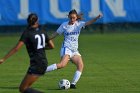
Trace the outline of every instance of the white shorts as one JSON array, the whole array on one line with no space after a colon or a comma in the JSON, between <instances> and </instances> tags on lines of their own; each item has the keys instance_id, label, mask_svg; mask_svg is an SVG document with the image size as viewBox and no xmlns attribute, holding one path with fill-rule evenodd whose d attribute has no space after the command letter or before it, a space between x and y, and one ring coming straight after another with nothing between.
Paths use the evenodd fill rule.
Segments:
<instances>
[{"instance_id":1,"label":"white shorts","mask_svg":"<svg viewBox=\"0 0 140 93\"><path fill-rule=\"evenodd\" d=\"M71 56L69 57L71 58L76 55L81 56L81 55L77 49L77 51L73 51L66 47L62 47L60 53L61 58L62 57L67 54L67 55Z\"/></svg>"}]
</instances>

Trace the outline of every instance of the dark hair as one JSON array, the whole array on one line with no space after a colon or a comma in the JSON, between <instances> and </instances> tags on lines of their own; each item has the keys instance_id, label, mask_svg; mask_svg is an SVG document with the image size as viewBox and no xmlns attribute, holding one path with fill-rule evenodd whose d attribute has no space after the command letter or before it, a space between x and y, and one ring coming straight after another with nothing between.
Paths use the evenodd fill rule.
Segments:
<instances>
[{"instance_id":1,"label":"dark hair","mask_svg":"<svg viewBox=\"0 0 140 93\"><path fill-rule=\"evenodd\" d=\"M76 10L74 9L70 11L68 16L72 14L76 14L77 16L77 20L83 20L83 13L78 14Z\"/></svg>"},{"instance_id":2,"label":"dark hair","mask_svg":"<svg viewBox=\"0 0 140 93\"><path fill-rule=\"evenodd\" d=\"M29 15L27 19L28 26L32 26L33 25L37 22L38 18L37 14L33 13L29 14Z\"/></svg>"}]
</instances>

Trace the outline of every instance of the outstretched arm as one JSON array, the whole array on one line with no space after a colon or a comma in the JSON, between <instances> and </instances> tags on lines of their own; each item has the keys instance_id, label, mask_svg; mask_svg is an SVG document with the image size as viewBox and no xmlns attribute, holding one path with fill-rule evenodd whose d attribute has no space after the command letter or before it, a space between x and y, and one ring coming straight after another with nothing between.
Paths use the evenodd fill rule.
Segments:
<instances>
[{"instance_id":1,"label":"outstretched arm","mask_svg":"<svg viewBox=\"0 0 140 93\"><path fill-rule=\"evenodd\" d=\"M17 45L13 48L1 59L0 60L0 65L2 63L11 56L15 53L22 47L24 43L21 41L19 41Z\"/></svg>"},{"instance_id":2,"label":"outstretched arm","mask_svg":"<svg viewBox=\"0 0 140 93\"><path fill-rule=\"evenodd\" d=\"M85 23L85 26L89 25L95 22L104 15L100 14L97 16L97 17Z\"/></svg>"},{"instance_id":3,"label":"outstretched arm","mask_svg":"<svg viewBox=\"0 0 140 93\"><path fill-rule=\"evenodd\" d=\"M45 49L48 50L53 49L54 48L54 44L52 40L53 39L60 34L56 33L58 32L54 32L49 38L49 40L46 44Z\"/></svg>"},{"instance_id":4,"label":"outstretched arm","mask_svg":"<svg viewBox=\"0 0 140 93\"><path fill-rule=\"evenodd\" d=\"M50 40L55 38L55 37L59 35L57 32L54 32L49 38Z\"/></svg>"}]
</instances>

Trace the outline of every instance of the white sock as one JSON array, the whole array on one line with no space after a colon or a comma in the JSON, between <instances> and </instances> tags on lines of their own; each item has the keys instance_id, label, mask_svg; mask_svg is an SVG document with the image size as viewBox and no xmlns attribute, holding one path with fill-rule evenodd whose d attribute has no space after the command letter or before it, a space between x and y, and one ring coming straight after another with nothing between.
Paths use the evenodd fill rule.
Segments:
<instances>
[{"instance_id":1,"label":"white sock","mask_svg":"<svg viewBox=\"0 0 140 93\"><path fill-rule=\"evenodd\" d=\"M53 65L48 66L46 70L46 72L49 72L57 69L57 65L55 64L51 64Z\"/></svg>"},{"instance_id":2,"label":"white sock","mask_svg":"<svg viewBox=\"0 0 140 93\"><path fill-rule=\"evenodd\" d=\"M82 73L83 72L81 72L77 70L74 75L73 80L71 83L72 84L76 85L76 84L80 78Z\"/></svg>"}]
</instances>

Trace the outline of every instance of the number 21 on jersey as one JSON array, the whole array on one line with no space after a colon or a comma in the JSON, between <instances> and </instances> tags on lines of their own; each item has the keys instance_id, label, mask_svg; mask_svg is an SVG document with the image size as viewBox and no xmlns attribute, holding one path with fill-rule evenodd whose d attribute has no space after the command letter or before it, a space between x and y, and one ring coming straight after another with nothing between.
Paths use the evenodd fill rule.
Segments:
<instances>
[{"instance_id":1,"label":"number 21 on jersey","mask_svg":"<svg viewBox=\"0 0 140 93\"><path fill-rule=\"evenodd\" d=\"M37 49L40 49L45 47L45 35L44 34L38 35L40 34L36 34L35 37L36 40L37 38Z\"/></svg>"}]
</instances>

